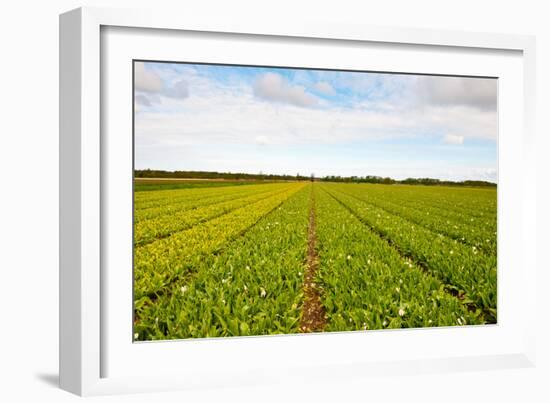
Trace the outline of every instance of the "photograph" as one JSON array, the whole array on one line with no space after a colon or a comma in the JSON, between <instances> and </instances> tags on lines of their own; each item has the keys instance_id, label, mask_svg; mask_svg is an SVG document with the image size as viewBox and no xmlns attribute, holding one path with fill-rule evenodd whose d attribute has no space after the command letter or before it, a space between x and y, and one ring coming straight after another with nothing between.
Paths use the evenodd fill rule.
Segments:
<instances>
[{"instance_id":1,"label":"photograph","mask_svg":"<svg viewBox=\"0 0 550 403\"><path fill-rule=\"evenodd\" d=\"M498 78L316 68L195 63L191 61L132 60L133 147L133 223L133 342L206 338L279 335L442 327L496 325L497 317Z\"/></svg>"}]
</instances>

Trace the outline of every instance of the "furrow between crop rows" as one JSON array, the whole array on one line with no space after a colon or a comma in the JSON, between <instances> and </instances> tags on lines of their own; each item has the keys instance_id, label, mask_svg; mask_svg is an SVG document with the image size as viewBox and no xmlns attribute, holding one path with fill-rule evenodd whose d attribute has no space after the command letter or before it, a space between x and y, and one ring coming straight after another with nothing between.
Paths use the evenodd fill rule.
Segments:
<instances>
[{"instance_id":1,"label":"furrow between crop rows","mask_svg":"<svg viewBox=\"0 0 550 403\"><path fill-rule=\"evenodd\" d=\"M258 190L262 189L265 186L272 186L283 185L281 184L263 184L259 185L241 186L231 187L219 187L209 188L187 189L181 189L170 191L144 192L136 192L134 199L136 211L152 208L156 208L176 203L197 200L205 200L210 197L220 196L230 194L237 194L243 192ZM155 192L155 197L146 197Z\"/></svg>"},{"instance_id":2,"label":"furrow between crop rows","mask_svg":"<svg viewBox=\"0 0 550 403\"><path fill-rule=\"evenodd\" d=\"M489 191L481 189L470 188L464 189L434 186L406 186L396 185L392 186L366 185L357 185L366 193L377 195L386 200L399 200L405 203L421 203L427 207L436 209L442 212L446 211L450 211L462 216L485 219L486 218L496 218L496 193L491 190Z\"/></svg>"},{"instance_id":3,"label":"furrow between crop rows","mask_svg":"<svg viewBox=\"0 0 550 403\"><path fill-rule=\"evenodd\" d=\"M284 189L285 185L269 186L265 185L260 187L246 187L242 190L234 191L228 188L225 192L209 196L189 199L184 199L180 198L174 199L169 203L158 207L152 207L136 210L134 217L134 223L137 224L143 221L156 218L164 215L177 213L219 203L252 195L271 192L277 190ZM136 206L139 207L139 202Z\"/></svg>"},{"instance_id":4,"label":"furrow between crop rows","mask_svg":"<svg viewBox=\"0 0 550 403\"><path fill-rule=\"evenodd\" d=\"M168 237L178 232L186 230L203 223L229 213L235 210L271 197L277 194L283 193L291 187L288 186L282 190L267 192L262 192L244 197L214 204L200 208L164 215L155 219L147 220L135 225L134 240L136 247L141 247L154 241Z\"/></svg>"},{"instance_id":5,"label":"furrow between crop rows","mask_svg":"<svg viewBox=\"0 0 550 403\"><path fill-rule=\"evenodd\" d=\"M234 336L298 333L303 297L302 288L307 250L308 210L311 190L310 185L299 187L251 226L247 232L225 244L222 253L206 254L194 261L194 276L182 277L171 287L170 291L163 294L153 303L138 307L139 318L134 328L137 340L151 340L173 338ZM234 221L232 225L238 225L239 221Z\"/></svg>"},{"instance_id":6,"label":"furrow between crop rows","mask_svg":"<svg viewBox=\"0 0 550 403\"><path fill-rule=\"evenodd\" d=\"M239 208L230 213L184 231L178 232L169 237L148 244L134 250L134 297L138 304L141 298L154 296L176 279L188 272L193 272L205 254L212 253L221 248L227 242L250 228L260 219L274 209L281 205L285 200L304 186L303 184L295 184L290 189L250 205Z\"/></svg>"},{"instance_id":7,"label":"furrow between crop rows","mask_svg":"<svg viewBox=\"0 0 550 403\"><path fill-rule=\"evenodd\" d=\"M417 264L429 270L431 274L445 283L448 290L458 296L464 304L479 307L488 322L496 322L496 257L479 254L475 250L418 226L411 224L396 216L390 216L382 210L359 201L341 193L326 191L345 207L362 222L382 237L389 240L405 256L409 257Z\"/></svg>"},{"instance_id":8,"label":"furrow between crop rows","mask_svg":"<svg viewBox=\"0 0 550 403\"><path fill-rule=\"evenodd\" d=\"M457 241L470 247L474 247L486 254L496 255L496 232L490 229L488 230L486 225L480 224L473 224L474 219L471 219L470 225L465 225L449 217L443 219L434 214L425 215L431 211L425 208L421 210L414 210L408 207L401 207L385 200L380 200L373 198L367 193L362 193L340 186L334 188L338 191L354 198L358 200L383 210L389 214L396 215L405 220Z\"/></svg>"},{"instance_id":9,"label":"furrow between crop rows","mask_svg":"<svg viewBox=\"0 0 550 403\"><path fill-rule=\"evenodd\" d=\"M340 202L326 191L318 192L317 203L317 210L320 265L318 282L322 289L323 301L328 319L326 331L364 330L409 327L421 327L478 324L482 322L478 316L471 312L457 299L443 291L443 284L435 278L426 276L414 262L402 256L375 232L365 225Z\"/></svg>"}]
</instances>

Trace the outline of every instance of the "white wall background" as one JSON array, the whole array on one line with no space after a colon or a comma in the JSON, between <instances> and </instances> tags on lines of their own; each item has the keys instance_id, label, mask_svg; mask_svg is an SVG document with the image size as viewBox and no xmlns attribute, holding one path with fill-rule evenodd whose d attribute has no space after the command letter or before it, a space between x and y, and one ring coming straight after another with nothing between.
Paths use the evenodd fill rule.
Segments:
<instances>
[{"instance_id":1,"label":"white wall background","mask_svg":"<svg viewBox=\"0 0 550 403\"><path fill-rule=\"evenodd\" d=\"M74 402L76 397L57 389L58 283L58 14L81 5L120 7L180 7L181 12L223 16L234 19L307 19L380 25L459 29L478 31L532 34L537 35L538 67L538 153L539 175L538 206L539 231L532 239L538 243L540 268L537 321L538 333L538 365L535 369L490 371L484 372L355 379L345 383L305 384L299 387L278 386L237 389L94 398L99 401L151 402L156 401L360 401L364 400L446 402L483 401L550 401L548 382L550 378L550 303L546 297L549 277L543 254L550 239L544 230L550 223L548 209L550 192L543 188L550 171L547 154L550 144L550 126L547 119L550 102L550 36L549 11L545 9L545 1L524 0L520 2L465 0L451 2L423 0L371 1L315 1L279 0L270 2L237 0L228 1L196 0L184 2L159 0L82 1L62 0L50 1L28 0L4 1L0 7L0 171L2 175L0 185L0 400L7 402L28 401Z\"/></svg>"}]
</instances>

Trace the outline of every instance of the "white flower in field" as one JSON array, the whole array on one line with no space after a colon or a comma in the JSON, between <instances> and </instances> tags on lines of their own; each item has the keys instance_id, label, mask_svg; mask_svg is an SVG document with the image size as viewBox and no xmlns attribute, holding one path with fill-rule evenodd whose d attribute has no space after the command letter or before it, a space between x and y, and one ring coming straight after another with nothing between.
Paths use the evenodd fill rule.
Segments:
<instances>
[{"instance_id":1,"label":"white flower in field","mask_svg":"<svg viewBox=\"0 0 550 403\"><path fill-rule=\"evenodd\" d=\"M399 283L402 284L403 284L403 280L401 279L399 279Z\"/></svg>"},{"instance_id":2,"label":"white flower in field","mask_svg":"<svg viewBox=\"0 0 550 403\"><path fill-rule=\"evenodd\" d=\"M260 294L261 298L265 298L267 293L266 294L266 290L262 287L260 289Z\"/></svg>"},{"instance_id":3,"label":"white flower in field","mask_svg":"<svg viewBox=\"0 0 550 403\"><path fill-rule=\"evenodd\" d=\"M452 249L449 253L452 255L454 253Z\"/></svg>"},{"instance_id":4,"label":"white flower in field","mask_svg":"<svg viewBox=\"0 0 550 403\"><path fill-rule=\"evenodd\" d=\"M405 310L402 308L400 308L398 312L399 316L403 317L405 314Z\"/></svg>"},{"instance_id":5,"label":"white flower in field","mask_svg":"<svg viewBox=\"0 0 550 403\"><path fill-rule=\"evenodd\" d=\"M347 260L351 260L352 257L349 255L347 255Z\"/></svg>"},{"instance_id":6,"label":"white flower in field","mask_svg":"<svg viewBox=\"0 0 550 403\"><path fill-rule=\"evenodd\" d=\"M462 322L460 318L457 318L457 323L460 325L462 325Z\"/></svg>"},{"instance_id":7,"label":"white flower in field","mask_svg":"<svg viewBox=\"0 0 550 403\"><path fill-rule=\"evenodd\" d=\"M298 272L298 275L301 276L302 276L302 272Z\"/></svg>"},{"instance_id":8,"label":"white flower in field","mask_svg":"<svg viewBox=\"0 0 550 403\"><path fill-rule=\"evenodd\" d=\"M134 333L134 340L137 340L139 337L139 333Z\"/></svg>"},{"instance_id":9,"label":"white flower in field","mask_svg":"<svg viewBox=\"0 0 550 403\"><path fill-rule=\"evenodd\" d=\"M383 324L384 327L387 326L387 322L385 319L382 324Z\"/></svg>"},{"instance_id":10,"label":"white flower in field","mask_svg":"<svg viewBox=\"0 0 550 403\"><path fill-rule=\"evenodd\" d=\"M396 287L395 290L398 294L400 292L400 288L398 287Z\"/></svg>"},{"instance_id":11,"label":"white flower in field","mask_svg":"<svg viewBox=\"0 0 550 403\"><path fill-rule=\"evenodd\" d=\"M367 264L370 264L371 262L371 261L369 258L367 261Z\"/></svg>"},{"instance_id":12,"label":"white flower in field","mask_svg":"<svg viewBox=\"0 0 550 403\"><path fill-rule=\"evenodd\" d=\"M245 268L246 270L250 270L250 266L247 265Z\"/></svg>"},{"instance_id":13,"label":"white flower in field","mask_svg":"<svg viewBox=\"0 0 550 403\"><path fill-rule=\"evenodd\" d=\"M246 284L245 283L244 287L243 287L245 292L249 291L248 290L248 288Z\"/></svg>"},{"instance_id":14,"label":"white flower in field","mask_svg":"<svg viewBox=\"0 0 550 403\"><path fill-rule=\"evenodd\" d=\"M188 287L186 284L184 287L183 285L180 289L182 294L184 294L188 291Z\"/></svg>"}]
</instances>

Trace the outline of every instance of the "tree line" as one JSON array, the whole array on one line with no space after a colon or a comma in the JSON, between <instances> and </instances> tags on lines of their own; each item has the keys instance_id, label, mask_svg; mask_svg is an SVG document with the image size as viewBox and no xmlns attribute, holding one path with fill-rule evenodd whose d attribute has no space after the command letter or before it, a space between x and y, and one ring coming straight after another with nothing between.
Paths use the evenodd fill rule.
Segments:
<instances>
[{"instance_id":1,"label":"tree line","mask_svg":"<svg viewBox=\"0 0 550 403\"><path fill-rule=\"evenodd\" d=\"M389 177L371 176L373 175L361 176L340 176L330 175L322 177L316 177L312 174L308 176L297 174L291 175L265 174L261 172L257 174L202 171L171 171L146 169L144 170L134 170L134 178L164 178L197 179L252 180L279 181L314 181L356 183L398 184L421 185L456 186L480 187L485 186L494 187L498 186L492 182L477 180L452 181L429 178L409 178L402 180L397 180Z\"/></svg>"},{"instance_id":2,"label":"tree line","mask_svg":"<svg viewBox=\"0 0 550 403\"><path fill-rule=\"evenodd\" d=\"M280 181L300 181L311 180L311 176L304 176L299 174L295 175L288 175L266 174L261 173L257 174L241 173L215 172L209 171L169 171L145 169L147 170L134 170L134 178L164 178L197 179L206 179L243 180L257 180Z\"/></svg>"},{"instance_id":3,"label":"tree line","mask_svg":"<svg viewBox=\"0 0 550 403\"><path fill-rule=\"evenodd\" d=\"M363 177L359 176L341 177L343 176L326 176L319 179L322 181L333 182L356 183L366 183L389 184L427 185L452 186L466 186L470 187L475 186L484 186L497 187L496 183L486 181L476 180L454 181L434 179L435 178L408 178L401 180L397 180L389 177L371 176L368 175Z\"/></svg>"}]
</instances>

